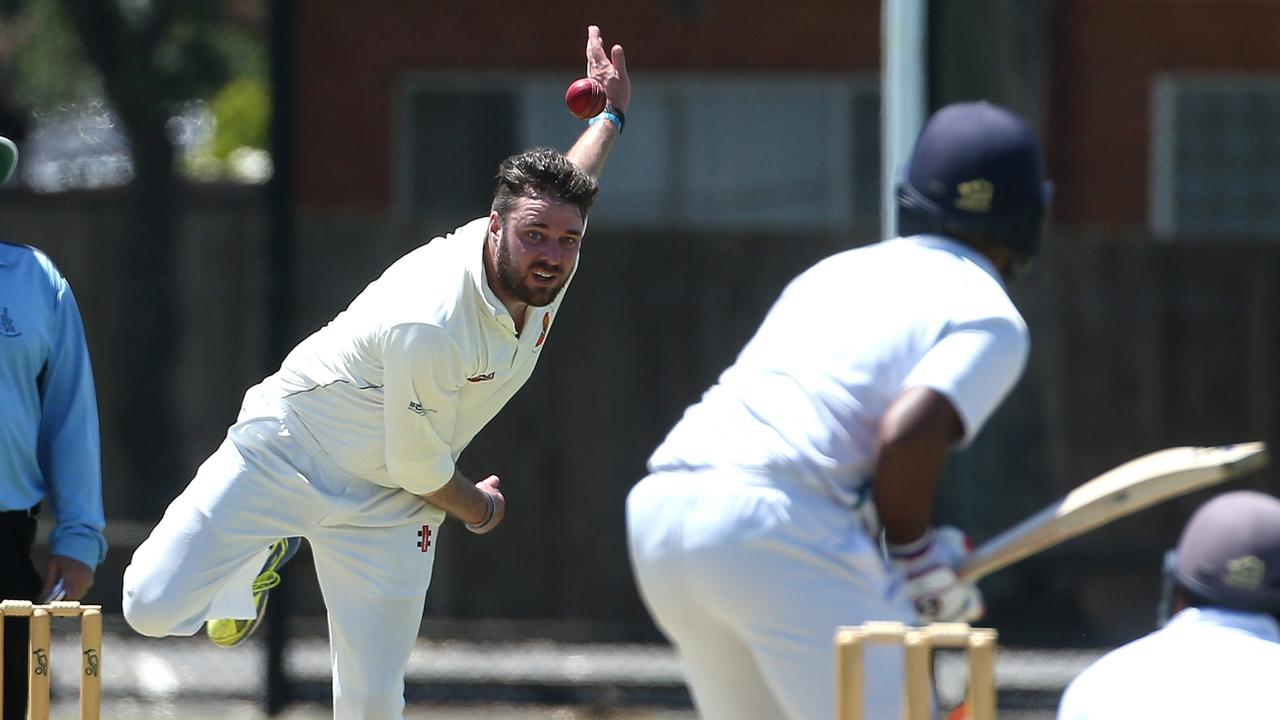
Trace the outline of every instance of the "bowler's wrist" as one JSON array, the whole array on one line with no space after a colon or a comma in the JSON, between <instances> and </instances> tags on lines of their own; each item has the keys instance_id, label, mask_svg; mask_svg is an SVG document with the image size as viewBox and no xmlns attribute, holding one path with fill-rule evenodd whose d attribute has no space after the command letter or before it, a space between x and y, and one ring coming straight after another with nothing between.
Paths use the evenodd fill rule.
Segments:
<instances>
[{"instance_id":1,"label":"bowler's wrist","mask_svg":"<svg viewBox=\"0 0 1280 720\"><path fill-rule=\"evenodd\" d=\"M486 512L482 520L476 523L465 523L465 527L470 531L474 533L480 534L485 532L491 528L495 520L497 513L497 499L493 494L485 493L487 504Z\"/></svg>"},{"instance_id":2,"label":"bowler's wrist","mask_svg":"<svg viewBox=\"0 0 1280 720\"><path fill-rule=\"evenodd\" d=\"M611 103L607 103L604 110L588 121L588 125L594 125L599 122L607 122L613 126L620 135L625 127L626 120L626 116L624 111Z\"/></svg>"}]
</instances>

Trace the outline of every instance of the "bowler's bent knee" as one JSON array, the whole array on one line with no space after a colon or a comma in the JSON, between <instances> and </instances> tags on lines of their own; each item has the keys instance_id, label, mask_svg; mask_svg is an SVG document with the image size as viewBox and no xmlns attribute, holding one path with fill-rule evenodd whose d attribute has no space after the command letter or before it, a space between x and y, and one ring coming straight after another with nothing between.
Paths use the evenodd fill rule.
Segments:
<instances>
[{"instance_id":1,"label":"bowler's bent knee","mask_svg":"<svg viewBox=\"0 0 1280 720\"><path fill-rule=\"evenodd\" d=\"M162 583L148 582L136 565L131 564L125 571L123 579L122 604L123 615L130 627L140 634L152 637L162 637L180 634L192 634L183 627L190 620L190 609L180 598L170 597L177 593L166 593Z\"/></svg>"}]
</instances>

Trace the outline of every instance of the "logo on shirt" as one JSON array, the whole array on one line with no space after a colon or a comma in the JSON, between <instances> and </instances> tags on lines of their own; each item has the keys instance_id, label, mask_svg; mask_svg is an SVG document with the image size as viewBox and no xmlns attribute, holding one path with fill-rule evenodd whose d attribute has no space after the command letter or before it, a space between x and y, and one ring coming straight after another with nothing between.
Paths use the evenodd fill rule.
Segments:
<instances>
[{"instance_id":1,"label":"logo on shirt","mask_svg":"<svg viewBox=\"0 0 1280 720\"><path fill-rule=\"evenodd\" d=\"M16 327L11 317L9 308L7 306L0 309L0 335L8 337L17 337L22 334Z\"/></svg>"},{"instance_id":2,"label":"logo on shirt","mask_svg":"<svg viewBox=\"0 0 1280 720\"><path fill-rule=\"evenodd\" d=\"M486 373L467 378L467 381L471 383L478 383L493 380L495 376L495 371Z\"/></svg>"},{"instance_id":3,"label":"logo on shirt","mask_svg":"<svg viewBox=\"0 0 1280 720\"><path fill-rule=\"evenodd\" d=\"M425 416L429 414L433 414L437 411L429 408L425 408L418 402L414 401L410 401L407 408L412 412L420 416Z\"/></svg>"},{"instance_id":4,"label":"logo on shirt","mask_svg":"<svg viewBox=\"0 0 1280 720\"><path fill-rule=\"evenodd\" d=\"M430 526L424 524L417 534L419 539L417 545L421 552L425 553L430 549L431 541L431 531Z\"/></svg>"},{"instance_id":5,"label":"logo on shirt","mask_svg":"<svg viewBox=\"0 0 1280 720\"><path fill-rule=\"evenodd\" d=\"M543 313L541 333L533 346L536 348L540 347L545 341L551 322L551 313L549 312Z\"/></svg>"}]
</instances>

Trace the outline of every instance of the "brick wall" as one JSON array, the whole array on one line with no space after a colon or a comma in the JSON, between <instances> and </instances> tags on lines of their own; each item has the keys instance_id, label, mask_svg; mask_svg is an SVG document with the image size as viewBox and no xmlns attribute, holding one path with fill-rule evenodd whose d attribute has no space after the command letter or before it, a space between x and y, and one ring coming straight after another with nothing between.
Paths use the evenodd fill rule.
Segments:
<instances>
[{"instance_id":1,"label":"brick wall","mask_svg":"<svg viewBox=\"0 0 1280 720\"><path fill-rule=\"evenodd\" d=\"M737 2L675 0L588 6L563 2L412 3L377 0L356 6L335 0L308 0L297 5L297 108L298 206L309 209L342 208L379 212L387 210L391 198L393 109L396 85L408 72L457 69L495 71L543 70L563 72L566 84L583 73L586 25L600 24L606 43L619 42L627 49L638 91L642 93L644 72L846 71L874 69L879 66L879 0L815 0L794 4L744 0Z\"/></svg>"},{"instance_id":2,"label":"brick wall","mask_svg":"<svg viewBox=\"0 0 1280 720\"><path fill-rule=\"evenodd\" d=\"M1274 42L1275 29L1280 26L1280 4L1247 0L1059 0L1052 5L1049 27L1051 50L1047 149L1049 171L1057 184L1054 220L1069 225L1121 227L1145 226L1147 217L1149 136L1148 131L1152 80L1158 72L1205 71L1265 71L1280 74L1280 43Z\"/></svg>"}]
</instances>

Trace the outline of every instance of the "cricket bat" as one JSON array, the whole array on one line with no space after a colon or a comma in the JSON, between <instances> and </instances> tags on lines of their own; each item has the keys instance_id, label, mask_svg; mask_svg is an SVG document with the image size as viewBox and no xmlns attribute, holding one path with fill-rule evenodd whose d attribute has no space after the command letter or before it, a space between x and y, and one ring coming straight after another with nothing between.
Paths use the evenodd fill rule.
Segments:
<instances>
[{"instance_id":1,"label":"cricket bat","mask_svg":"<svg viewBox=\"0 0 1280 720\"><path fill-rule=\"evenodd\" d=\"M1059 500L977 547L957 569L957 574L966 581L974 581L1024 558L1115 520L1174 497L1216 484L1266 466L1268 455L1263 441L1214 447L1174 447L1147 454L1123 464L1084 483Z\"/></svg>"}]
</instances>

